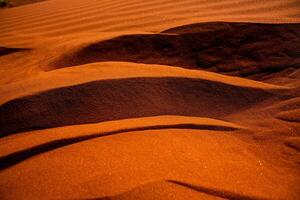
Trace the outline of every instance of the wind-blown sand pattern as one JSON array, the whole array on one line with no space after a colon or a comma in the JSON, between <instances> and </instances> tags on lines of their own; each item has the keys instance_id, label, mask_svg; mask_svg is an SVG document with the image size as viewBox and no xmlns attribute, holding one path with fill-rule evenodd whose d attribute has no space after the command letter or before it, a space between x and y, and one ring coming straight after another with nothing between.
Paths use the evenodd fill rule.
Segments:
<instances>
[{"instance_id":1,"label":"wind-blown sand pattern","mask_svg":"<svg viewBox=\"0 0 300 200\"><path fill-rule=\"evenodd\" d=\"M154 199L300 199L300 2L295 0L222 0L218 1L202 0L100 0L48 0L0 10L0 199L111 199L115 200Z\"/></svg>"}]
</instances>

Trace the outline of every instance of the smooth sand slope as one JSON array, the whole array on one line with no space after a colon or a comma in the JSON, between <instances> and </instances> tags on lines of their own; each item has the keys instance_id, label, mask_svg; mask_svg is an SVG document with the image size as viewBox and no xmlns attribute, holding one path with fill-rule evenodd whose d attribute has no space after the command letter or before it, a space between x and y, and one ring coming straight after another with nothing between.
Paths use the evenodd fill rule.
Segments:
<instances>
[{"instance_id":1,"label":"smooth sand slope","mask_svg":"<svg viewBox=\"0 0 300 200\"><path fill-rule=\"evenodd\" d=\"M198 0L147 0L49 0L32 4L0 10L0 199L111 199L115 200L188 199L300 199L300 13L299 1L268 0L264 1L250 0L222 0L218 1Z\"/></svg>"}]
</instances>

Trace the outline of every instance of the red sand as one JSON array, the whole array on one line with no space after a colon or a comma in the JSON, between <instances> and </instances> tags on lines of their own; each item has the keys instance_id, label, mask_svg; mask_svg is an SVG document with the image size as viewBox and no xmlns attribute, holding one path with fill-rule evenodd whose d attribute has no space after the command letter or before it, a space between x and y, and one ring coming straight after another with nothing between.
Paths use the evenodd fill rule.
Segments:
<instances>
[{"instance_id":1,"label":"red sand","mask_svg":"<svg viewBox=\"0 0 300 200\"><path fill-rule=\"evenodd\" d=\"M300 199L300 37L300 5L298 1L269 0L265 1L224 0L220 1L196 0L173 1L169 0L105 0L101 1L85 0L49 0L42 2L0 10L0 199L7 199L171 199Z\"/></svg>"}]
</instances>

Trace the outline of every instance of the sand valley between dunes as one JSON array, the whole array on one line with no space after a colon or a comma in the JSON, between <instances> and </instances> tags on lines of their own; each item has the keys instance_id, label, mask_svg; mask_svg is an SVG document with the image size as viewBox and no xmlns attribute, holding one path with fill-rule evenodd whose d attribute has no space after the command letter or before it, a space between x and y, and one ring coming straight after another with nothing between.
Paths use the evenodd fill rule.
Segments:
<instances>
[{"instance_id":1,"label":"sand valley between dunes","mask_svg":"<svg viewBox=\"0 0 300 200\"><path fill-rule=\"evenodd\" d=\"M300 2L296 0L131 0L48 0L37 2L24 1L20 7L0 8L0 199L89 199L136 200L261 199L282 199L293 200L300 199Z\"/></svg>"}]
</instances>

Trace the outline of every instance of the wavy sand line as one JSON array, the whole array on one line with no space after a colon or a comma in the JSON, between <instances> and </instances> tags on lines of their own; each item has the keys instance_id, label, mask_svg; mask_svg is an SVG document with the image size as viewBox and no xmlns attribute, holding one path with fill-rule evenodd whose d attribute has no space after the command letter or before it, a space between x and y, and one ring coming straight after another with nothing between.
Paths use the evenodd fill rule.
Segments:
<instances>
[{"instance_id":1,"label":"wavy sand line","mask_svg":"<svg viewBox=\"0 0 300 200\"><path fill-rule=\"evenodd\" d=\"M98 198L87 198L87 200L112 200L116 199L120 200L124 199L133 199L142 198L144 193L152 191L153 195L156 191L158 187L162 188L167 189L171 187L173 190L167 192L181 191L177 187L173 188L174 186L178 186L186 189L196 191L199 199L221 199L244 200L263 200L268 198L264 198L253 196L247 195L239 193L214 188L202 186L176 180L163 180L165 181L160 181L145 183L135 187L125 192L111 196L107 196ZM155 196L159 199L163 199L165 196ZM193 196L190 192L189 194Z\"/></svg>"},{"instance_id":2,"label":"wavy sand line","mask_svg":"<svg viewBox=\"0 0 300 200\"><path fill-rule=\"evenodd\" d=\"M265 199L267 198L263 198L250 196L245 195L229 191L220 190L211 188L203 187L205 186L196 185L189 183L184 182L175 180L166 180L169 182L179 185L195 190L199 192L205 193L213 196L222 198L226 199L239 200L260 200Z\"/></svg>"},{"instance_id":3,"label":"wavy sand line","mask_svg":"<svg viewBox=\"0 0 300 200\"><path fill-rule=\"evenodd\" d=\"M216 20L217 15L220 20L225 17L232 17L232 19L239 19L234 16L242 17L243 15L248 16L252 15L258 19L265 18L275 18L280 20L289 16L294 16L299 10L297 1L289 1L285 2L279 1L274 1L266 3L255 1L229 1L215 2L203 1L201 2L192 0L188 1L172 2L172 5L169 1L161 2L146 1L122 2L115 5L108 2L87 2L86 11L81 7L65 9L58 5L46 2L42 5L50 10L39 14L32 14L32 16L24 16L25 19L19 17L14 23L8 19L4 19L0 25L4 32L8 31L25 33L27 28L29 32L35 32L35 26L39 29L43 29L43 22L45 26L44 31L51 31L55 33L54 29L62 31L66 33L72 30L83 31L86 26L93 30L106 30L120 28L124 29L133 28L147 28L142 24L147 22L142 19L155 18L156 20L149 24L148 29L156 26L163 22L162 18L157 18L158 15L167 16L169 20L173 21L177 19L179 14L186 19L197 18L199 22L202 18L206 20L206 16ZM107 20L111 21L111 18L116 18L117 21L112 22L114 26L109 28L105 25L100 26ZM132 16L140 20L133 20L125 25L121 25L125 21L129 21ZM28 7L20 10L29 11L35 13ZM276 11L276 15L268 12L271 10ZM3 12L4 17L9 12ZM296 18L289 17L291 21ZM139 26L138 21L143 21ZM32 9L41 10L37 8L32 7ZM186 12L180 12L183 8ZM69 2L65 0L65 4ZM248 9L240 9L246 7ZM102 11L97 13L98 10ZM50 27L52 23L52 28Z\"/></svg>"},{"instance_id":4,"label":"wavy sand line","mask_svg":"<svg viewBox=\"0 0 300 200\"><path fill-rule=\"evenodd\" d=\"M138 128L157 127L170 127L182 124L187 124L194 125L200 127L209 127L218 129L218 127L226 129L246 129L243 127L229 122L208 118L195 117L179 116L155 116L153 117L147 117L127 119L112 121L103 122L94 124L90 124L67 126L49 129L28 132L21 134L12 135L1 139L0 144L0 152L2 157L11 153L25 150L32 147L37 146L43 143L48 143L57 140L62 139L66 139L74 137L80 137L88 135L98 134L100 130L107 133L118 132L119 130L123 130L130 129L134 130Z\"/></svg>"},{"instance_id":5,"label":"wavy sand line","mask_svg":"<svg viewBox=\"0 0 300 200\"><path fill-rule=\"evenodd\" d=\"M166 24L166 22L173 23L177 23L180 21L184 22L186 19L197 18L199 22L202 18L208 21L216 20L218 16L220 22L224 17L228 18L230 17L234 19L235 15L239 18L244 15L250 17L252 15L248 13L253 13L253 17L256 16L258 11L264 13L265 13L265 9L269 9L269 7L258 9L249 9L247 14L243 11L238 8L232 11L225 10L221 12L212 11L208 12L198 13L198 9L193 8L187 13L178 15L186 9L179 10L178 7L174 7L174 8L165 13L153 13L150 9L149 14L145 14L139 18L136 17L136 14L131 11L128 13L123 13L127 20L120 18L122 14L118 15L111 15L105 16L105 21L102 16L95 16L91 19L84 19L81 21L62 22L66 25L62 24L49 25L49 28L40 26L37 31L33 28L27 29L22 29L22 32L29 34L38 32L40 35L49 36L56 36L58 33L63 34L74 34L74 32L84 31L87 29L98 31L104 31L108 32L111 31L134 30L140 30L140 27L147 31L151 30L155 31L155 27L161 24ZM160 14L164 14L166 16L163 18L156 18L154 17ZM281 12L286 12L285 8ZM212 20L207 20L206 18L210 18ZM282 8L280 5L278 7ZM139 11L136 13L140 13Z\"/></svg>"},{"instance_id":6,"label":"wavy sand line","mask_svg":"<svg viewBox=\"0 0 300 200\"><path fill-rule=\"evenodd\" d=\"M224 126L203 125L195 124L176 124L172 125L159 125L146 127L128 128L114 131L110 132L104 132L96 134L86 135L78 137L60 139L29 148L25 150L20 151L16 152L0 157L0 171L8 168L17 164L34 156L54 150L60 148L88 140L111 135L124 133L129 132L142 131L151 130L174 129L195 129L202 130L225 131L229 131L236 130L236 128Z\"/></svg>"},{"instance_id":7,"label":"wavy sand line","mask_svg":"<svg viewBox=\"0 0 300 200\"><path fill-rule=\"evenodd\" d=\"M68 9L68 12L65 12L61 14L57 14L61 12L55 13L54 14L56 15L48 15L44 17L35 18L31 19L33 20L27 21L25 25L24 22L21 17L20 22L11 23L10 26L1 26L1 28L5 28L5 31L14 30L17 28L22 28L22 29L27 27L30 28L37 28L44 25L49 25L65 23L67 22L68 24L73 22L77 22L83 20L81 19L84 15L84 20L90 21L96 17L98 17L95 19L105 18L109 19L112 17L118 17L121 13L125 16L129 14L131 15L136 14L137 14L142 11L140 10L127 10L123 13L124 12L118 12L118 16L112 12L106 13L102 16L98 9L100 9L100 7L103 12L103 9L107 10L111 9L114 7L120 8L120 4L116 5L109 4L112 6L106 8L101 4L99 5L87 7L90 9L79 9L77 13L71 10L71 13L69 13L70 9ZM153 2L154 1L149 1L148 4L152 4L156 5L160 8L161 5ZM164 2L170 2L166 4L168 5L173 5L169 3L173 2L170 0L165 0ZM146 7L146 9L151 10L152 8L150 7ZM123 4L128 6L128 2L123 2L125 3ZM81 17L77 20L76 17ZM174 1L173 4L174 6ZM185 3L187 2L182 2ZM144 9L143 12L145 11ZM72 14L71 16L69 15Z\"/></svg>"}]
</instances>

